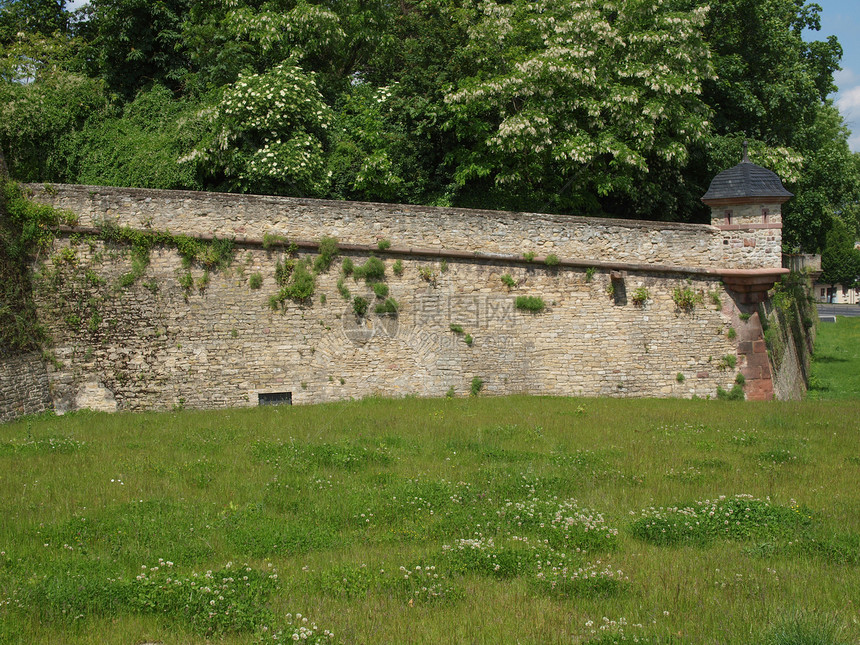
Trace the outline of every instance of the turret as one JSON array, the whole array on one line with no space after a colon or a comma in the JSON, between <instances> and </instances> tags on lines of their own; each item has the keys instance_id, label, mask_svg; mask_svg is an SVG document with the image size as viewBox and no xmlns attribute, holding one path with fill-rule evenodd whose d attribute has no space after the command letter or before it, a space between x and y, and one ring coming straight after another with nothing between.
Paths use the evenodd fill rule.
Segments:
<instances>
[{"instance_id":1,"label":"turret","mask_svg":"<svg viewBox=\"0 0 860 645\"><path fill-rule=\"evenodd\" d=\"M777 269L782 267L781 248L781 234L782 226L781 205L793 196L783 185L778 176L773 172L749 161L745 142L742 163L718 174L701 200L711 208L711 224L722 231L722 250L720 254L722 267L728 269Z\"/></svg>"}]
</instances>

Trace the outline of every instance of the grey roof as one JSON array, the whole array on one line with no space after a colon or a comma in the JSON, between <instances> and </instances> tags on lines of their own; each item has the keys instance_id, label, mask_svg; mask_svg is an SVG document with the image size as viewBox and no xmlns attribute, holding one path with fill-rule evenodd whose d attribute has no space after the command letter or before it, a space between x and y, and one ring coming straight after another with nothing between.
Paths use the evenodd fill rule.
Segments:
<instances>
[{"instance_id":1,"label":"grey roof","mask_svg":"<svg viewBox=\"0 0 860 645\"><path fill-rule=\"evenodd\" d=\"M794 195L785 189L777 175L773 172L749 161L745 150L744 158L741 163L718 174L712 181L708 190L701 199L706 202L712 200L746 198L774 198L783 202Z\"/></svg>"}]
</instances>

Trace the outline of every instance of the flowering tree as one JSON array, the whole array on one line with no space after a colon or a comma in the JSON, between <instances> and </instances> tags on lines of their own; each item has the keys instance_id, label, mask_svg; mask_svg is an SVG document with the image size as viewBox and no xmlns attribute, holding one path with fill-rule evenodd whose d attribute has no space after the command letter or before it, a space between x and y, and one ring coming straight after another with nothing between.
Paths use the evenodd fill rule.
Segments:
<instances>
[{"instance_id":1,"label":"flowering tree","mask_svg":"<svg viewBox=\"0 0 860 645\"><path fill-rule=\"evenodd\" d=\"M324 150L332 117L331 112L318 91L312 75L289 63L283 63L263 74L240 75L237 81L226 88L219 103L211 112L212 132L210 139L181 161L200 164L205 172L232 190L272 194L319 195L325 192L328 182Z\"/></svg>"},{"instance_id":2,"label":"flowering tree","mask_svg":"<svg viewBox=\"0 0 860 645\"><path fill-rule=\"evenodd\" d=\"M479 4L479 16L470 29L467 50L475 63L476 74L463 80L446 96L456 113L450 124L463 140L472 140L472 149L457 157L455 179L461 186L487 177L496 192L533 195L557 208L582 207L588 196L629 195L636 192L654 164L679 168L687 161L689 144L701 140L708 132L708 110L699 98L702 80L711 76L707 47L700 34L707 8L685 12L673 11L661 0L515 0L509 4L488 0Z\"/></svg>"}]
</instances>

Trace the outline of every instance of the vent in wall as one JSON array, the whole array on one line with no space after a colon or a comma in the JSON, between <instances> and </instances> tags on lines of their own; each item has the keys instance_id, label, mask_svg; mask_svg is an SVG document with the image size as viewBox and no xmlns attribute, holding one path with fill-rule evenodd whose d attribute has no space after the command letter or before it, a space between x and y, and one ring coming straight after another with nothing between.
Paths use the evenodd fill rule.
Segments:
<instances>
[{"instance_id":1,"label":"vent in wall","mask_svg":"<svg viewBox=\"0 0 860 645\"><path fill-rule=\"evenodd\" d=\"M292 392L273 392L271 393L258 393L258 406L273 405L292 405Z\"/></svg>"}]
</instances>

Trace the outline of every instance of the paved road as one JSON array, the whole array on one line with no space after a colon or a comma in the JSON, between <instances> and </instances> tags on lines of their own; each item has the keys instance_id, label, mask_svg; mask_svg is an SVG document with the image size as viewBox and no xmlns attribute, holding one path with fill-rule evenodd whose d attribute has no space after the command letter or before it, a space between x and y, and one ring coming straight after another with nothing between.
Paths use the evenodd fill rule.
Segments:
<instances>
[{"instance_id":1,"label":"paved road","mask_svg":"<svg viewBox=\"0 0 860 645\"><path fill-rule=\"evenodd\" d=\"M824 316L841 316L856 317L860 316L860 305L832 304L828 304L818 303L817 306L819 317Z\"/></svg>"}]
</instances>

